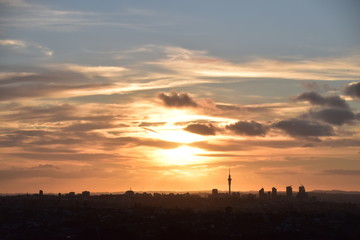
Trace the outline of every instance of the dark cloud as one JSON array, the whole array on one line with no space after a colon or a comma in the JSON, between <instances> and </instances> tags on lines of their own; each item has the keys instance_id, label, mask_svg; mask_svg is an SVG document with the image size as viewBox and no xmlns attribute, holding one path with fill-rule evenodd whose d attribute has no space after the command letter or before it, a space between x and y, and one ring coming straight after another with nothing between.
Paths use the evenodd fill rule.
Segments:
<instances>
[{"instance_id":1,"label":"dark cloud","mask_svg":"<svg viewBox=\"0 0 360 240\"><path fill-rule=\"evenodd\" d=\"M301 101L308 101L310 104L315 105L326 106L331 107L344 108L348 109L349 107L345 100L338 96L337 95L329 96L324 97L319 94L315 92L306 92L296 97L296 100Z\"/></svg>"},{"instance_id":2,"label":"dark cloud","mask_svg":"<svg viewBox=\"0 0 360 240\"><path fill-rule=\"evenodd\" d=\"M9 148L14 147L23 149L24 155L20 155L25 158L27 154L39 154L38 157L46 160L47 157L52 158L53 155L56 158L67 158L66 152L62 151L65 154L59 154L57 157L56 154L51 155L42 154L50 152L45 149L49 148L54 149L60 147L70 150L74 145L74 149L89 148L90 145L93 148L109 149L113 150L114 148L123 146L130 147L143 146L167 149L176 148L180 146L179 143L148 138L124 137L108 137L105 135L100 133L83 131L83 125L79 129L77 126L76 131L64 131L63 129L59 129L59 131L33 130L7 132L9 133L0 136L0 146ZM76 152L72 154L77 156L72 157L70 153L68 158L71 159L73 158L86 159L87 155L81 155ZM95 126L86 126L86 130L94 129ZM88 158L92 158L91 153ZM110 158L110 155L105 157ZM99 160L101 157L99 154Z\"/></svg>"},{"instance_id":3,"label":"dark cloud","mask_svg":"<svg viewBox=\"0 0 360 240\"><path fill-rule=\"evenodd\" d=\"M214 125L210 124L189 124L184 130L197 134L204 135L215 135L216 133L216 127Z\"/></svg>"},{"instance_id":4,"label":"dark cloud","mask_svg":"<svg viewBox=\"0 0 360 240\"><path fill-rule=\"evenodd\" d=\"M337 175L354 176L360 176L360 170L352 170L336 169L332 169L328 170L324 170L321 174L328 175Z\"/></svg>"},{"instance_id":5,"label":"dark cloud","mask_svg":"<svg viewBox=\"0 0 360 240\"><path fill-rule=\"evenodd\" d=\"M260 113L269 112L275 110L273 109L278 107L274 106L245 106L237 105L221 104L217 104L214 106L219 109L225 111L234 111L243 112L256 113Z\"/></svg>"},{"instance_id":6,"label":"dark cloud","mask_svg":"<svg viewBox=\"0 0 360 240\"><path fill-rule=\"evenodd\" d=\"M200 119L194 119L196 120L189 121L179 122L175 122L174 125L177 126L183 126L191 124L210 124L212 123L208 120Z\"/></svg>"},{"instance_id":7,"label":"dark cloud","mask_svg":"<svg viewBox=\"0 0 360 240\"><path fill-rule=\"evenodd\" d=\"M160 126L166 124L166 122L142 122L137 126L142 127L147 127L154 126L152 127Z\"/></svg>"},{"instance_id":8,"label":"dark cloud","mask_svg":"<svg viewBox=\"0 0 360 240\"><path fill-rule=\"evenodd\" d=\"M114 160L118 160L122 158L120 157L112 154L84 153L53 153L45 152L47 153L37 152L23 152L21 153L14 153L2 154L0 155L9 159L27 160L31 160L54 161L71 161L90 162L94 162L105 161L110 159Z\"/></svg>"},{"instance_id":9,"label":"dark cloud","mask_svg":"<svg viewBox=\"0 0 360 240\"><path fill-rule=\"evenodd\" d=\"M63 130L68 131L88 131L100 129L104 129L118 127L120 126L107 122L94 122L92 123L81 123L73 124L67 127L63 128Z\"/></svg>"},{"instance_id":10,"label":"dark cloud","mask_svg":"<svg viewBox=\"0 0 360 240\"><path fill-rule=\"evenodd\" d=\"M29 142L29 140L34 139L45 136L47 132L46 131L38 130L20 130L18 131L11 131L0 135L0 146L5 147L13 147L20 146L26 142Z\"/></svg>"},{"instance_id":11,"label":"dark cloud","mask_svg":"<svg viewBox=\"0 0 360 240\"><path fill-rule=\"evenodd\" d=\"M305 82L301 82L302 87L303 87L308 90L320 90L320 87L318 83L314 82L304 81Z\"/></svg>"},{"instance_id":12,"label":"dark cloud","mask_svg":"<svg viewBox=\"0 0 360 240\"><path fill-rule=\"evenodd\" d=\"M20 168L14 167L0 170L0 181L7 181L19 179L43 178L60 179L70 179L91 178L106 178L111 177L119 173L115 172L110 173L101 168L89 167L77 167L77 169L71 170L64 170L53 165L45 164L47 165L41 165L34 167L24 168Z\"/></svg>"},{"instance_id":13,"label":"dark cloud","mask_svg":"<svg viewBox=\"0 0 360 240\"><path fill-rule=\"evenodd\" d=\"M273 140L269 139L265 141L260 139L235 140L227 140L219 141L215 143L203 142L204 141L187 144L190 146L204 149L208 151L225 151L223 152L232 151L238 151L249 150L253 148L267 148L284 149L304 147L304 145L307 144L305 147L314 146L309 144L309 137L304 139ZM349 141L348 143L337 143L342 145L340 146L346 145L355 146L355 144L359 144L359 140L358 142ZM324 143L325 139L320 146L327 146L331 144ZM332 146L336 144L335 142Z\"/></svg>"},{"instance_id":14,"label":"dark cloud","mask_svg":"<svg viewBox=\"0 0 360 240\"><path fill-rule=\"evenodd\" d=\"M235 151L244 151L249 150L249 147L242 144L242 142L222 141L215 144L210 143L208 142L202 141L200 142L195 142L188 144L189 146L199 148L204 149L208 151L216 151L220 152Z\"/></svg>"},{"instance_id":15,"label":"dark cloud","mask_svg":"<svg viewBox=\"0 0 360 240\"><path fill-rule=\"evenodd\" d=\"M328 123L336 125L340 125L351 122L352 121L357 119L356 115L351 111L347 109L331 108L326 108L328 109L323 109L319 111L314 112L310 112L311 116L317 119L322 120Z\"/></svg>"},{"instance_id":16,"label":"dark cloud","mask_svg":"<svg viewBox=\"0 0 360 240\"><path fill-rule=\"evenodd\" d=\"M24 76L19 75L17 76L10 76L0 81L0 101L4 101L20 99L52 97L61 98L63 94L62 93L75 90L96 90L109 88L113 86L113 84L109 79L99 77L95 78L90 77L85 74L69 69L65 71L60 70L28 67L28 71L40 72ZM16 69L19 72L24 70ZM62 68L62 66L58 66L57 68Z\"/></svg>"},{"instance_id":17,"label":"dark cloud","mask_svg":"<svg viewBox=\"0 0 360 240\"><path fill-rule=\"evenodd\" d=\"M274 124L273 127L280 129L284 131L291 136L296 137L313 137L326 136L330 136L334 135L334 133L332 127L327 125L324 125L318 122L301 119L294 118L292 119L280 121Z\"/></svg>"},{"instance_id":18,"label":"dark cloud","mask_svg":"<svg viewBox=\"0 0 360 240\"><path fill-rule=\"evenodd\" d=\"M186 107L197 107L198 105L196 101L187 93L183 92L178 93L174 90L169 93L160 92L157 95L158 98L163 101L164 105L168 107L179 107L177 108Z\"/></svg>"},{"instance_id":19,"label":"dark cloud","mask_svg":"<svg viewBox=\"0 0 360 240\"><path fill-rule=\"evenodd\" d=\"M360 147L360 139L327 139L322 142L324 146L339 147Z\"/></svg>"},{"instance_id":20,"label":"dark cloud","mask_svg":"<svg viewBox=\"0 0 360 240\"><path fill-rule=\"evenodd\" d=\"M344 92L345 94L354 98L360 99L360 82L355 82L350 84L345 88Z\"/></svg>"},{"instance_id":21,"label":"dark cloud","mask_svg":"<svg viewBox=\"0 0 360 240\"><path fill-rule=\"evenodd\" d=\"M310 81L304 81L302 82L301 83L302 87L310 91L334 91L338 89L334 88L327 84L321 83L321 84L316 82Z\"/></svg>"},{"instance_id":22,"label":"dark cloud","mask_svg":"<svg viewBox=\"0 0 360 240\"><path fill-rule=\"evenodd\" d=\"M266 169L261 169L257 171L255 171L256 174L263 175L290 175L299 174L299 172L285 168L264 168Z\"/></svg>"},{"instance_id":23,"label":"dark cloud","mask_svg":"<svg viewBox=\"0 0 360 240\"><path fill-rule=\"evenodd\" d=\"M3 108L5 114L0 114L0 121L13 121L32 122L36 121L38 123L60 122L69 121L76 121L72 127L76 128L76 124L81 124L90 124L99 125L103 125L107 124L111 125L113 121L124 116L123 115L111 113L110 111L104 110L100 111L96 110L84 111L79 107L69 104L61 104L59 105L33 106L13 106L15 107L8 106L5 108ZM124 124L117 124L116 127L124 127Z\"/></svg>"},{"instance_id":24,"label":"dark cloud","mask_svg":"<svg viewBox=\"0 0 360 240\"><path fill-rule=\"evenodd\" d=\"M255 136L265 136L267 132L267 127L257 122L253 121L238 121L238 122L226 126L226 128L240 135Z\"/></svg>"}]
</instances>

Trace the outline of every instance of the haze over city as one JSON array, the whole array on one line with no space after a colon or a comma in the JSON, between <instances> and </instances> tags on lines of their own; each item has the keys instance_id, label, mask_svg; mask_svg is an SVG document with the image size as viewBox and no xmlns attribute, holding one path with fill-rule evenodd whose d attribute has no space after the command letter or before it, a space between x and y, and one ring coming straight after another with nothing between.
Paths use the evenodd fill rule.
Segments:
<instances>
[{"instance_id":1,"label":"haze over city","mask_svg":"<svg viewBox=\"0 0 360 240\"><path fill-rule=\"evenodd\" d=\"M286 186L304 185L308 191L319 189L330 190L360 191L360 27L360 1L313 0L295 1L291 0L185 1L108 1L0 0L0 193L34 193L42 189L47 193L90 191L94 192L145 191L196 191L216 189L227 191L228 170L230 165L233 191L245 191L276 188L283 192Z\"/></svg>"}]
</instances>

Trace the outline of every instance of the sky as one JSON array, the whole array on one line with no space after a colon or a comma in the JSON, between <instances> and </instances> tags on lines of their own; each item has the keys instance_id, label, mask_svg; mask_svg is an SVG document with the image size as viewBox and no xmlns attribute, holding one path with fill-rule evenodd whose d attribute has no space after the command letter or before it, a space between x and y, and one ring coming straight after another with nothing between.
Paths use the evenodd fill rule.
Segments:
<instances>
[{"instance_id":1,"label":"sky","mask_svg":"<svg viewBox=\"0 0 360 240\"><path fill-rule=\"evenodd\" d=\"M163 0L111 1L0 0L0 193L14 193L37 192L40 188L46 193L52 193L89 190L93 192L146 191L193 191L217 189L226 192L229 166L231 170L233 192L275 188L282 192L290 184L296 189L303 184L307 190L336 190L360 191L360 45L360 2L356 0L273 0L227 0L167 1Z\"/></svg>"}]
</instances>

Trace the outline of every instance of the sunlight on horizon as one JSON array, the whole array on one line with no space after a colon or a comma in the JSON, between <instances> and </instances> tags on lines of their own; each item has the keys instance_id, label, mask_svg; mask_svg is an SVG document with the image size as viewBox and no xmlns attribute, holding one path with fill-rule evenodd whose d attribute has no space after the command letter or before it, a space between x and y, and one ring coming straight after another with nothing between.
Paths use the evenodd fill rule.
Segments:
<instances>
[{"instance_id":1,"label":"sunlight on horizon","mask_svg":"<svg viewBox=\"0 0 360 240\"><path fill-rule=\"evenodd\" d=\"M195 148L186 146L182 146L175 149L165 149L157 150L156 154L158 159L157 161L163 165L187 165L194 164L205 163L207 158L205 157L199 156L199 154L207 152L197 148Z\"/></svg>"}]
</instances>

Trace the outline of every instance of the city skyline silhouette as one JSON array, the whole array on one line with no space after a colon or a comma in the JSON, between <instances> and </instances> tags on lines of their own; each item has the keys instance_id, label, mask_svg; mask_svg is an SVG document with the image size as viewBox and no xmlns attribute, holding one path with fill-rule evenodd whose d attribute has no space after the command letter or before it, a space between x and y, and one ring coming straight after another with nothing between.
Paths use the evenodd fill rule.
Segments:
<instances>
[{"instance_id":1,"label":"city skyline silhouette","mask_svg":"<svg viewBox=\"0 0 360 240\"><path fill-rule=\"evenodd\" d=\"M307 191L324 190L360 191L360 127L360 31L358 27L360 3L352 0L304 1L265 0L220 2L214 0L154 1L75 1L1 0L0 5L1 23L0 50L0 193L6 194L47 192L115 192L129 190L183 192L220 190L229 192L266 190L266 195L274 187L282 191L287 186L305 185Z\"/></svg>"}]
</instances>

